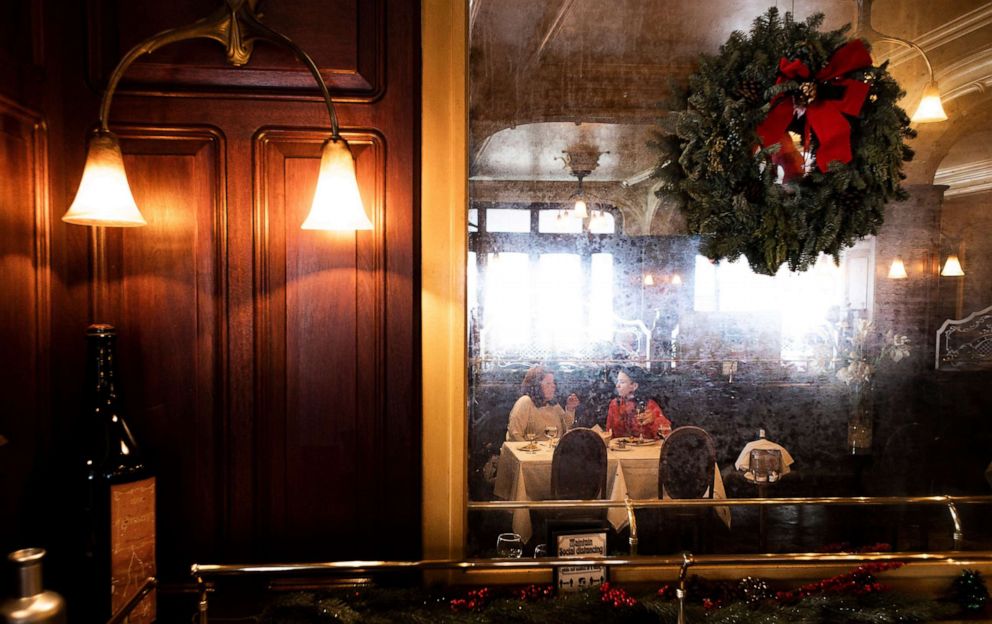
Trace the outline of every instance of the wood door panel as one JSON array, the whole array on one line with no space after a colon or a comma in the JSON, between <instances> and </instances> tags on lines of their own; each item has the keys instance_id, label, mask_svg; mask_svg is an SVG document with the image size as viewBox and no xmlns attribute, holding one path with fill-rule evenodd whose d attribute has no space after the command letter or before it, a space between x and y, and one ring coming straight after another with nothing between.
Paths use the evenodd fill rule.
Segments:
<instances>
[{"instance_id":1,"label":"wood door panel","mask_svg":"<svg viewBox=\"0 0 992 624\"><path fill-rule=\"evenodd\" d=\"M4 355L0 360L0 394L4 399L0 420L0 523L0 546L7 549L18 546L16 541L34 533L31 525L40 520L35 513L41 501L33 498L32 486L37 486L36 458L46 453L50 434L48 380L50 273L49 246L51 234L48 216L46 130L40 116L0 97L0 261L0 340Z\"/></svg>"},{"instance_id":2,"label":"wood door panel","mask_svg":"<svg viewBox=\"0 0 992 624\"><path fill-rule=\"evenodd\" d=\"M347 100L364 101L378 98L382 94L385 44L383 22L384 0L306 0L293 2L261 3L262 21L279 32L291 34L291 39L312 57L333 94ZM320 96L311 74L287 47L264 41L255 44L251 60L246 66L235 69L226 62L223 46L213 41L195 40L167 46L135 62L122 81L122 90L157 91L228 90L254 95L267 91L271 94ZM118 61L131 47L159 31L185 25L210 14L220 4L191 0L152 4L113 0L97 0L89 17L90 41L90 79L95 84L104 84Z\"/></svg>"},{"instance_id":3,"label":"wood door panel","mask_svg":"<svg viewBox=\"0 0 992 624\"><path fill-rule=\"evenodd\" d=\"M12 63L39 66L44 64L42 40L42 0L0 0L0 13L3 17L0 21L0 64Z\"/></svg>"},{"instance_id":4,"label":"wood door panel","mask_svg":"<svg viewBox=\"0 0 992 624\"><path fill-rule=\"evenodd\" d=\"M265 545L281 555L351 557L368 548L369 523L360 521L368 509L369 493L377 489L379 458L374 457L371 448L386 418L377 385L384 362L383 286L383 221L385 150L381 136L369 133L342 133L352 146L364 202L376 229L369 232L331 233L299 229L310 206L318 172L320 148L327 135L323 132L273 130L260 133L256 142L256 263L259 277L255 290L258 371L260 489L258 518ZM320 539L336 530L358 532L357 538L336 542Z\"/></svg>"},{"instance_id":5,"label":"wood door panel","mask_svg":"<svg viewBox=\"0 0 992 624\"><path fill-rule=\"evenodd\" d=\"M118 326L124 400L138 439L147 450L158 475L159 501L183 501L182 505L160 504L158 512L159 543L170 545L160 552L160 569L173 575L187 569L190 561L214 555L224 501L220 495L224 449L218 432L224 429L224 387L226 236L224 188L223 137L216 131L201 129L131 127L119 130L126 168L135 199L148 223L146 227L107 230L102 248L106 255L108 312Z\"/></svg>"}]
</instances>

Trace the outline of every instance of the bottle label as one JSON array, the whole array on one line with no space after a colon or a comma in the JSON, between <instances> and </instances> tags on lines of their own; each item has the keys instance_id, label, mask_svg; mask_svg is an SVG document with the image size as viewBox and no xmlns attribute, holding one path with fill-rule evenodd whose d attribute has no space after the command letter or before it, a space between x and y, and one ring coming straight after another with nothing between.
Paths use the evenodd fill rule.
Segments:
<instances>
[{"instance_id":1,"label":"bottle label","mask_svg":"<svg viewBox=\"0 0 992 624\"><path fill-rule=\"evenodd\" d=\"M112 611L116 612L139 590L147 578L156 576L155 545L155 478L150 478L139 481L110 487L111 534L111 594ZM136 607L127 621L131 624L149 624L155 621L156 607L155 591L151 591Z\"/></svg>"}]
</instances>

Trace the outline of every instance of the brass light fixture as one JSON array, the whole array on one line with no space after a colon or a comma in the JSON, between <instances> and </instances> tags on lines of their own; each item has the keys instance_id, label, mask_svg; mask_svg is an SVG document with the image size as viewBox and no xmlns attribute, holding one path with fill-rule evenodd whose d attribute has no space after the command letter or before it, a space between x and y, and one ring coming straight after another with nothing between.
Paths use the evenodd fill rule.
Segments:
<instances>
[{"instance_id":1,"label":"brass light fixture","mask_svg":"<svg viewBox=\"0 0 992 624\"><path fill-rule=\"evenodd\" d=\"M112 97L121 78L135 60L168 44L195 39L210 39L225 45L228 62L235 66L243 66L249 61L255 41L264 40L282 45L290 49L312 74L322 94L330 117L331 137L323 144L318 179L311 210L301 227L305 229L334 230L369 230L373 228L363 206L356 178L354 159L346 141L340 134L337 117L328 89L313 59L290 39L260 22L256 12L257 0L225 0L224 5L209 16L185 26L160 32L135 46L122 58L111 75L102 99L99 116L99 127L89 139L86 163L78 191L62 221L82 225L127 227L147 224L134 200L127 180L118 138L109 130L108 118Z\"/></svg>"},{"instance_id":2,"label":"brass light fixture","mask_svg":"<svg viewBox=\"0 0 992 624\"><path fill-rule=\"evenodd\" d=\"M574 206L575 216L584 220L589 217L586 196L583 187L583 179L591 174L599 166L599 157L606 152L602 152L588 145L578 145L562 152L566 155L561 158L572 175L578 179L578 190L570 196L569 201L574 200Z\"/></svg>"},{"instance_id":3,"label":"brass light fixture","mask_svg":"<svg viewBox=\"0 0 992 624\"><path fill-rule=\"evenodd\" d=\"M587 204L585 200L585 196L582 185L583 175L577 174L578 180L578 190L573 196L576 200L574 204L575 215L580 218L584 219L588 217Z\"/></svg>"},{"instance_id":4,"label":"brass light fixture","mask_svg":"<svg viewBox=\"0 0 992 624\"><path fill-rule=\"evenodd\" d=\"M871 24L871 10L872 0L858 0L858 27L854 35L865 39L871 43L880 42L893 43L906 46L918 52L926 64L929 79L918 107L911 117L911 121L915 123L925 123L938 122L947 120L947 116L943 109L938 86L935 79L932 65L925 51L917 44L909 40L881 33L874 29Z\"/></svg>"}]
</instances>

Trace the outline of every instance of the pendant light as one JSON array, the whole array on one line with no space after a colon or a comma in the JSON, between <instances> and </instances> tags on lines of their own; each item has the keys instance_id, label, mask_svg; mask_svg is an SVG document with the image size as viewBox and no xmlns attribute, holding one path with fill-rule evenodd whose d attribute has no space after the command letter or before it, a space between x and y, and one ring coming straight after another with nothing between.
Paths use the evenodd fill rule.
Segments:
<instances>
[{"instance_id":1,"label":"pendant light","mask_svg":"<svg viewBox=\"0 0 992 624\"><path fill-rule=\"evenodd\" d=\"M249 61L254 41L264 40L288 47L309 70L321 92L330 117L331 137L323 144L318 179L310 211L301 228L306 229L355 231L373 228L362 203L356 176L354 159L346 141L340 134L336 113L327 87L313 59L290 39L259 21L252 0L228 0L211 15L188 25L161 32L136 45L122 58L111 75L101 102L98 130L89 138L86 162L78 191L62 221L81 225L127 227L147 224L134 200L128 183L118 138L109 130L109 111L113 95L121 78L135 60L171 43L196 39L208 39L226 43L228 61L235 66L245 65Z\"/></svg>"},{"instance_id":2,"label":"pendant light","mask_svg":"<svg viewBox=\"0 0 992 624\"><path fill-rule=\"evenodd\" d=\"M578 181L578 191L572 196L576 199L574 206L575 216L584 220L589 216L582 183L584 175L581 173L577 173Z\"/></svg>"}]
</instances>

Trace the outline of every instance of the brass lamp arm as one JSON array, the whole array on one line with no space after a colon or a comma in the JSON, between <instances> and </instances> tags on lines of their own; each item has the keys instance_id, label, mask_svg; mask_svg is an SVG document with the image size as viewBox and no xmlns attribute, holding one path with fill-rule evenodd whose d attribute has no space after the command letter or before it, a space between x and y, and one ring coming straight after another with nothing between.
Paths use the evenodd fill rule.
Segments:
<instances>
[{"instance_id":1,"label":"brass lamp arm","mask_svg":"<svg viewBox=\"0 0 992 624\"><path fill-rule=\"evenodd\" d=\"M932 65L927 55L921 46L909 40L881 33L874 29L871 23L872 0L858 0L858 27L853 36L861 37L871 42L885 42L903 45L916 51L923 59L927 67L930 84L934 82L934 73Z\"/></svg>"},{"instance_id":2,"label":"brass lamp arm","mask_svg":"<svg viewBox=\"0 0 992 624\"><path fill-rule=\"evenodd\" d=\"M870 41L893 43L904 45L918 52L925 62L928 72L930 84L934 82L934 73L932 65L928 57L919 45L911 41L889 35L885 35L871 29L868 33L857 33L858 35L863 36Z\"/></svg>"},{"instance_id":3,"label":"brass lamp arm","mask_svg":"<svg viewBox=\"0 0 992 624\"><path fill-rule=\"evenodd\" d=\"M228 62L238 67L247 63L252 53L254 41L261 39L284 45L290 49L307 68L313 76L323 96L330 118L332 133L332 140L337 141L340 137L338 121L329 91L313 59L289 38L261 23L256 17L254 8L255 0L226 0L226 6L219 8L212 14L188 25L159 32L131 48L119 62L112 73L102 99L99 116L100 132L109 132L109 112L112 99L121 78L134 61L145 54L149 54L169 44L194 39L211 39L226 46Z\"/></svg>"}]
</instances>

